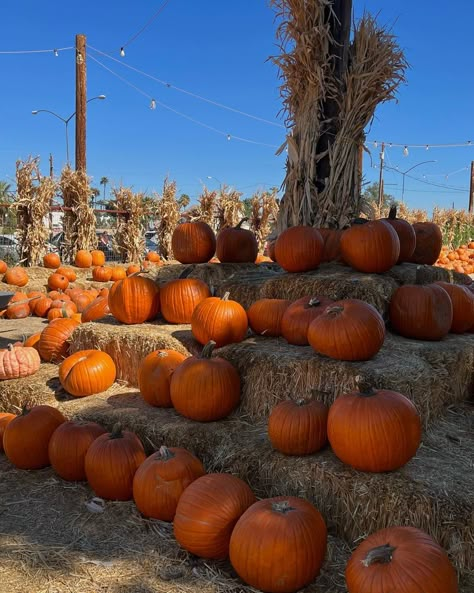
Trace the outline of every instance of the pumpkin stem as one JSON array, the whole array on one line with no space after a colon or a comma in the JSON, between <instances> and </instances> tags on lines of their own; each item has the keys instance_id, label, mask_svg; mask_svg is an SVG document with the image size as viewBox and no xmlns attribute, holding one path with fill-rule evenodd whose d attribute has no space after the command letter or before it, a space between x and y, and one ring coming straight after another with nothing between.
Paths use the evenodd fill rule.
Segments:
<instances>
[{"instance_id":1,"label":"pumpkin stem","mask_svg":"<svg viewBox=\"0 0 474 593\"><path fill-rule=\"evenodd\" d=\"M24 404L21 408L21 416L26 416L30 411L30 407L29 409L28 404Z\"/></svg>"},{"instance_id":2,"label":"pumpkin stem","mask_svg":"<svg viewBox=\"0 0 474 593\"><path fill-rule=\"evenodd\" d=\"M113 427L109 437L110 440L114 439L123 438L122 427L121 423L116 423Z\"/></svg>"},{"instance_id":3,"label":"pumpkin stem","mask_svg":"<svg viewBox=\"0 0 474 593\"><path fill-rule=\"evenodd\" d=\"M290 506L289 502L286 500L282 501L272 503L271 507L273 511L278 513L285 514L294 510L296 510L295 508Z\"/></svg>"},{"instance_id":4,"label":"pumpkin stem","mask_svg":"<svg viewBox=\"0 0 474 593\"><path fill-rule=\"evenodd\" d=\"M390 207L389 216L387 217L391 220L395 220L397 215L397 206L398 205L394 204Z\"/></svg>"},{"instance_id":5,"label":"pumpkin stem","mask_svg":"<svg viewBox=\"0 0 474 593\"><path fill-rule=\"evenodd\" d=\"M241 225L245 222L248 221L248 217L243 217L245 218L242 218L238 224L233 228L237 229L241 229Z\"/></svg>"},{"instance_id":6,"label":"pumpkin stem","mask_svg":"<svg viewBox=\"0 0 474 593\"><path fill-rule=\"evenodd\" d=\"M167 461L175 457L175 454L166 447L165 445L161 446L157 454L160 459L164 461Z\"/></svg>"},{"instance_id":7,"label":"pumpkin stem","mask_svg":"<svg viewBox=\"0 0 474 593\"><path fill-rule=\"evenodd\" d=\"M203 359L210 359L212 355L212 353L216 345L216 341L210 340L204 347L201 353L200 358Z\"/></svg>"},{"instance_id":8,"label":"pumpkin stem","mask_svg":"<svg viewBox=\"0 0 474 593\"><path fill-rule=\"evenodd\" d=\"M353 225L361 225L365 224L369 222L369 220L364 218L355 218L352 222Z\"/></svg>"},{"instance_id":9,"label":"pumpkin stem","mask_svg":"<svg viewBox=\"0 0 474 593\"><path fill-rule=\"evenodd\" d=\"M326 309L325 313L333 316L337 316L344 311L344 308L345 307L337 305L339 306L331 306Z\"/></svg>"},{"instance_id":10,"label":"pumpkin stem","mask_svg":"<svg viewBox=\"0 0 474 593\"><path fill-rule=\"evenodd\" d=\"M11 351L9 352L13 351L14 345L13 347L13 343L9 343L7 346L8 351Z\"/></svg>"},{"instance_id":11,"label":"pumpkin stem","mask_svg":"<svg viewBox=\"0 0 474 593\"><path fill-rule=\"evenodd\" d=\"M230 294L230 292L226 292L222 298L220 299L224 301L225 301L229 300Z\"/></svg>"},{"instance_id":12,"label":"pumpkin stem","mask_svg":"<svg viewBox=\"0 0 474 593\"><path fill-rule=\"evenodd\" d=\"M378 391L374 388L372 384L369 380L364 378L361 376L356 376L355 379L358 391L360 396L367 397L371 397L377 395Z\"/></svg>"},{"instance_id":13,"label":"pumpkin stem","mask_svg":"<svg viewBox=\"0 0 474 593\"><path fill-rule=\"evenodd\" d=\"M308 402L305 400L301 398L302 399L295 400L296 405L300 407L306 405Z\"/></svg>"},{"instance_id":14,"label":"pumpkin stem","mask_svg":"<svg viewBox=\"0 0 474 593\"><path fill-rule=\"evenodd\" d=\"M309 307L315 307L321 305L321 301L316 297L312 298L311 298L308 304Z\"/></svg>"},{"instance_id":15,"label":"pumpkin stem","mask_svg":"<svg viewBox=\"0 0 474 593\"><path fill-rule=\"evenodd\" d=\"M193 270L193 266L187 266L181 273L178 278L181 279L185 279L190 275Z\"/></svg>"},{"instance_id":16,"label":"pumpkin stem","mask_svg":"<svg viewBox=\"0 0 474 593\"><path fill-rule=\"evenodd\" d=\"M168 352L164 351L159 351L158 353L158 357L163 358L167 357L168 356Z\"/></svg>"},{"instance_id":17,"label":"pumpkin stem","mask_svg":"<svg viewBox=\"0 0 474 593\"><path fill-rule=\"evenodd\" d=\"M366 567L370 566L375 563L378 562L383 564L391 562L393 553L397 547L391 546L390 544L386 544L381 546L371 549L367 554L365 558L361 563Z\"/></svg>"},{"instance_id":18,"label":"pumpkin stem","mask_svg":"<svg viewBox=\"0 0 474 593\"><path fill-rule=\"evenodd\" d=\"M415 285L421 285L429 283L431 281L429 277L429 275L427 279L425 272L426 268L423 266L417 266L416 270L415 279Z\"/></svg>"}]
</instances>

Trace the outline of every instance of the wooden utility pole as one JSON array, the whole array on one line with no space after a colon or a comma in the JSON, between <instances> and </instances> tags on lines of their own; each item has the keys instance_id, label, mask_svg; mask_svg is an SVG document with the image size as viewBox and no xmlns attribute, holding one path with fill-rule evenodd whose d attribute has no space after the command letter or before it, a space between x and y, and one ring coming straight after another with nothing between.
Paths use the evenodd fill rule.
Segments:
<instances>
[{"instance_id":1,"label":"wooden utility pole","mask_svg":"<svg viewBox=\"0 0 474 593\"><path fill-rule=\"evenodd\" d=\"M381 146L380 159L379 185L378 207L380 212L383 205L384 187L384 183L383 174L384 172L385 146L383 142Z\"/></svg>"},{"instance_id":2,"label":"wooden utility pole","mask_svg":"<svg viewBox=\"0 0 474 593\"><path fill-rule=\"evenodd\" d=\"M468 210L470 214L474 213L474 161L472 161L471 164L470 186L469 203L469 208Z\"/></svg>"},{"instance_id":3,"label":"wooden utility pole","mask_svg":"<svg viewBox=\"0 0 474 593\"><path fill-rule=\"evenodd\" d=\"M86 111L87 97L86 74L86 36L79 33L76 37L76 114L75 137L75 167L76 171L86 171Z\"/></svg>"}]
</instances>

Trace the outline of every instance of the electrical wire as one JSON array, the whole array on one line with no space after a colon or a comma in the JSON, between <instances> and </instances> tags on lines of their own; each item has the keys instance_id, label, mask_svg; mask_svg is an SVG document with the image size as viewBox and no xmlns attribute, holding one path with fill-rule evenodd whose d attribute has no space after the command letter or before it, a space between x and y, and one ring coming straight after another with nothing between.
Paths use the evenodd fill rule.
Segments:
<instances>
[{"instance_id":1,"label":"electrical wire","mask_svg":"<svg viewBox=\"0 0 474 593\"><path fill-rule=\"evenodd\" d=\"M0 54L4 55L25 54L49 53L54 53L62 51L71 50L75 48L71 45L70 47L56 48L51 49L29 50L22 50L4 51L0 51Z\"/></svg>"},{"instance_id":2,"label":"electrical wire","mask_svg":"<svg viewBox=\"0 0 474 593\"><path fill-rule=\"evenodd\" d=\"M165 0L159 8L153 15L140 30L129 39L126 43L121 46L121 49L125 48L138 38L151 24L158 16L162 12L166 6L171 0Z\"/></svg>"},{"instance_id":3,"label":"electrical wire","mask_svg":"<svg viewBox=\"0 0 474 593\"><path fill-rule=\"evenodd\" d=\"M463 192L468 191L468 188L462 188L433 183L416 177L411 175L405 174L397 169L386 165L384 168L395 172L401 175L404 175L409 178L421 183L432 186L437 187L444 189L449 189L454 191Z\"/></svg>"}]
</instances>

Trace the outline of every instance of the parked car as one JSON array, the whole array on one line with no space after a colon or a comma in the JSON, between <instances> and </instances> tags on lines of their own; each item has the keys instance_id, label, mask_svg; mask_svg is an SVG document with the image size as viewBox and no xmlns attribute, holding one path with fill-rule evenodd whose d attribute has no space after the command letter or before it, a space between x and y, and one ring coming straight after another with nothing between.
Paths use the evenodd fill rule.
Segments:
<instances>
[{"instance_id":1,"label":"parked car","mask_svg":"<svg viewBox=\"0 0 474 593\"><path fill-rule=\"evenodd\" d=\"M112 240L105 245L101 242L99 240L102 233L98 232L97 235L97 246L94 248L105 252L106 260L109 261L117 260L117 254L113 251ZM55 250L59 253L61 257L63 256L64 246L64 232L62 231L57 233L52 237L51 242L55 246Z\"/></svg>"},{"instance_id":2,"label":"parked car","mask_svg":"<svg viewBox=\"0 0 474 593\"><path fill-rule=\"evenodd\" d=\"M19 248L19 244L17 239L15 235L9 234L0 235L0 259L5 261L9 264L13 264L18 263L20 257Z\"/></svg>"}]
</instances>

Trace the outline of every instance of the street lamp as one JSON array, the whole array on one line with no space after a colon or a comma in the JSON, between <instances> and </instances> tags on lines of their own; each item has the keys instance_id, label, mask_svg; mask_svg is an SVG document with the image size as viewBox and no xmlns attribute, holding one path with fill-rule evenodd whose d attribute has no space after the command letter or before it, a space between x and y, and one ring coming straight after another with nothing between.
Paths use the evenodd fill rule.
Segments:
<instances>
[{"instance_id":1,"label":"street lamp","mask_svg":"<svg viewBox=\"0 0 474 593\"><path fill-rule=\"evenodd\" d=\"M44 109L38 110L33 110L31 114L36 115L39 113L44 112L51 114L60 120L65 124L66 140L66 149L67 163L69 166L69 152L68 129L68 125L71 119L76 115L76 111L66 118L64 118L52 111ZM106 96L102 94L87 100L86 104L97 99L102 100L106 99Z\"/></svg>"},{"instance_id":2,"label":"street lamp","mask_svg":"<svg viewBox=\"0 0 474 593\"><path fill-rule=\"evenodd\" d=\"M223 185L221 181L219 179L212 176L209 176L208 174L207 179L212 179L216 181L221 185Z\"/></svg>"},{"instance_id":3,"label":"street lamp","mask_svg":"<svg viewBox=\"0 0 474 593\"><path fill-rule=\"evenodd\" d=\"M435 160L428 160L416 164L410 168L406 171L405 172L399 171L402 175L403 176L402 187L402 195L401 200L403 204L404 200L405 180L406 175L415 168L424 164L438 162Z\"/></svg>"}]
</instances>

